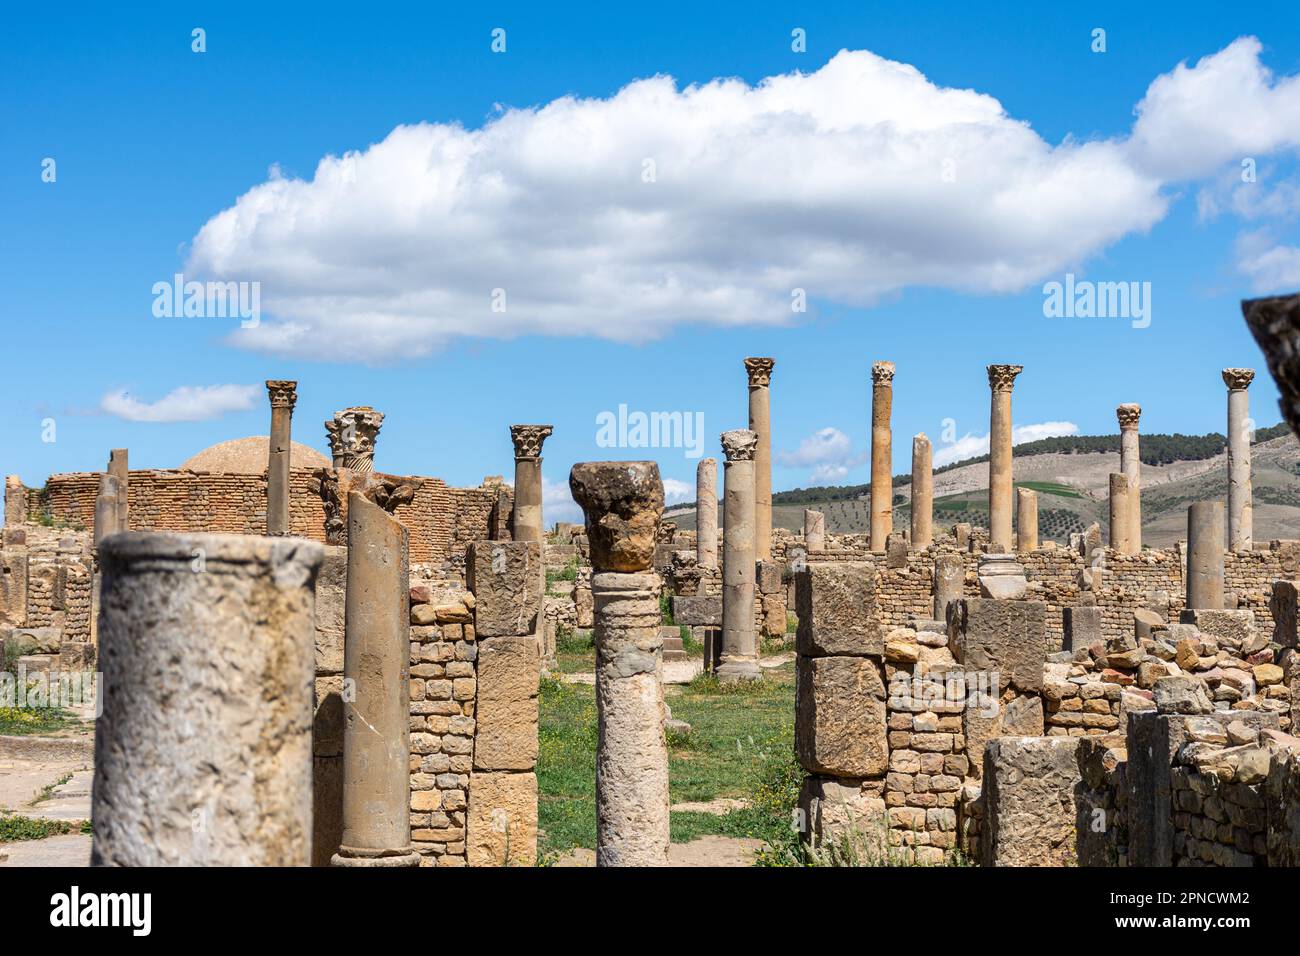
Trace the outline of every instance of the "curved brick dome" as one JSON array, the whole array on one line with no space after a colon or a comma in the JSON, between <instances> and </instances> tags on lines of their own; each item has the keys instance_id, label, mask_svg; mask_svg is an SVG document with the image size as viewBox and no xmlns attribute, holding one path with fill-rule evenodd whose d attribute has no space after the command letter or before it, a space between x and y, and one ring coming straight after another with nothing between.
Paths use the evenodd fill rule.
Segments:
<instances>
[{"instance_id":1,"label":"curved brick dome","mask_svg":"<svg viewBox=\"0 0 1300 956\"><path fill-rule=\"evenodd\" d=\"M262 474L267 470L269 437L262 435L225 441L211 446L191 457L179 466L184 470L219 473ZM331 460L315 449L293 441L290 454L291 467L295 470L331 466Z\"/></svg>"}]
</instances>

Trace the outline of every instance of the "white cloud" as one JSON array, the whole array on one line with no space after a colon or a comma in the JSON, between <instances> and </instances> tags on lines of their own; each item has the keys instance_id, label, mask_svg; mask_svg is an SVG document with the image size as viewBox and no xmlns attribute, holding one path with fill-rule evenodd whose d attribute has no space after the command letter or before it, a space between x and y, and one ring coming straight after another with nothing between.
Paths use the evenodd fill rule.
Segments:
<instances>
[{"instance_id":1,"label":"white cloud","mask_svg":"<svg viewBox=\"0 0 1300 956\"><path fill-rule=\"evenodd\" d=\"M1254 290L1261 293L1290 293L1300 285L1300 247L1284 245L1277 242L1273 231L1268 228L1247 232L1239 236L1236 247L1238 270L1250 278Z\"/></svg>"},{"instance_id":2,"label":"white cloud","mask_svg":"<svg viewBox=\"0 0 1300 956\"><path fill-rule=\"evenodd\" d=\"M254 407L264 393L255 385L223 384L207 386L180 386L153 403L145 402L131 396L127 390L112 391L102 397L99 408L104 412L130 421L147 422L182 422L214 419L230 412L244 411Z\"/></svg>"},{"instance_id":3,"label":"white cloud","mask_svg":"<svg viewBox=\"0 0 1300 956\"><path fill-rule=\"evenodd\" d=\"M942 445L935 450L933 456L933 466L937 467L989 453L989 434L979 435L967 434L953 443ZM1012 427L1012 444L1017 445L1045 438L1079 434L1079 427L1073 422L1047 422Z\"/></svg>"},{"instance_id":4,"label":"white cloud","mask_svg":"<svg viewBox=\"0 0 1300 956\"><path fill-rule=\"evenodd\" d=\"M670 478L662 478L666 505L671 505L686 501L694 501L696 490L694 484Z\"/></svg>"},{"instance_id":5,"label":"white cloud","mask_svg":"<svg viewBox=\"0 0 1300 956\"><path fill-rule=\"evenodd\" d=\"M548 528L556 522L582 523L585 519L581 508L573 499L567 479L559 482L550 481L543 476L543 521Z\"/></svg>"},{"instance_id":6,"label":"white cloud","mask_svg":"<svg viewBox=\"0 0 1300 956\"><path fill-rule=\"evenodd\" d=\"M778 464L791 467L810 467L809 480L812 484L824 484L842 480L852 468L865 461L865 454L853 454L851 440L840 430L828 426L803 439L793 452L778 451L774 457Z\"/></svg>"}]
</instances>

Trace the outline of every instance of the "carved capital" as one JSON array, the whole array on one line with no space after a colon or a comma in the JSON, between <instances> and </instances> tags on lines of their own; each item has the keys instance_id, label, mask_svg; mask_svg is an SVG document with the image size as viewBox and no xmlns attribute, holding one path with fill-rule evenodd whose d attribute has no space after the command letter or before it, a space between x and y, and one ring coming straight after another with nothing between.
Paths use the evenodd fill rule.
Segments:
<instances>
[{"instance_id":1,"label":"carved capital","mask_svg":"<svg viewBox=\"0 0 1300 956\"><path fill-rule=\"evenodd\" d=\"M1138 428L1141 412L1141 406L1135 403L1126 403L1118 406L1116 410L1117 419L1121 429Z\"/></svg>"},{"instance_id":2,"label":"carved capital","mask_svg":"<svg viewBox=\"0 0 1300 956\"><path fill-rule=\"evenodd\" d=\"M516 460L540 459L543 443L553 432L553 425L535 425L521 424L510 426L510 432L515 451Z\"/></svg>"},{"instance_id":3,"label":"carved capital","mask_svg":"<svg viewBox=\"0 0 1300 956\"><path fill-rule=\"evenodd\" d=\"M1255 375L1255 370L1248 368L1226 368L1221 371L1224 384L1231 390L1244 390L1249 387Z\"/></svg>"},{"instance_id":4,"label":"carved capital","mask_svg":"<svg viewBox=\"0 0 1300 956\"><path fill-rule=\"evenodd\" d=\"M770 379L776 361L771 357L749 357L744 359L744 364L748 377L749 387L766 387L770 385Z\"/></svg>"},{"instance_id":5,"label":"carved capital","mask_svg":"<svg viewBox=\"0 0 1300 956\"><path fill-rule=\"evenodd\" d=\"M875 386L891 387L895 372L895 367L894 363L887 361L879 361L872 364L872 379Z\"/></svg>"},{"instance_id":6,"label":"carved capital","mask_svg":"<svg viewBox=\"0 0 1300 956\"><path fill-rule=\"evenodd\" d=\"M721 434L721 441L727 462L740 461L753 461L758 443L758 436L756 432L746 429L736 429Z\"/></svg>"},{"instance_id":7,"label":"carved capital","mask_svg":"<svg viewBox=\"0 0 1300 956\"><path fill-rule=\"evenodd\" d=\"M990 388L995 392L1003 391L1010 392L1013 387L1015 379L1023 369L1023 365L990 365L986 367Z\"/></svg>"},{"instance_id":8,"label":"carved capital","mask_svg":"<svg viewBox=\"0 0 1300 956\"><path fill-rule=\"evenodd\" d=\"M663 506L663 487L657 463L645 461L579 463L573 466L570 476L570 487L573 498L583 508L593 571L629 573L647 570L652 564Z\"/></svg>"},{"instance_id":9,"label":"carved capital","mask_svg":"<svg viewBox=\"0 0 1300 956\"><path fill-rule=\"evenodd\" d=\"M378 435L385 415L368 406L356 406L337 411L334 416L334 429L327 423L327 432L330 436L332 453L343 458L343 467L360 472L372 472L374 468L373 459Z\"/></svg>"},{"instance_id":10,"label":"carved capital","mask_svg":"<svg viewBox=\"0 0 1300 956\"><path fill-rule=\"evenodd\" d=\"M290 380L267 380L265 383L272 408L287 408L292 410L296 403L296 390L297 382Z\"/></svg>"}]
</instances>

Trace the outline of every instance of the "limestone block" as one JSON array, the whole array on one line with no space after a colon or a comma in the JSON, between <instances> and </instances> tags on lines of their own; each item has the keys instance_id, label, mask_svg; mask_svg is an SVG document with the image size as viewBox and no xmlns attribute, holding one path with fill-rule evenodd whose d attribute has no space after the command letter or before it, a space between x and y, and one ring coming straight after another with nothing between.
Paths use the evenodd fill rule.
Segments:
<instances>
[{"instance_id":1,"label":"limestone block","mask_svg":"<svg viewBox=\"0 0 1300 956\"><path fill-rule=\"evenodd\" d=\"M1008 601L980 598L961 600L950 605L949 630L949 645L957 661L964 665L965 669L999 674L999 687L1013 687L1020 692L1039 692L1043 685L1043 668L1047 653L1046 622L1046 603L1030 601Z\"/></svg>"},{"instance_id":2,"label":"limestone block","mask_svg":"<svg viewBox=\"0 0 1300 956\"><path fill-rule=\"evenodd\" d=\"M344 647L346 591L347 548L339 546L326 546L324 559L316 584L316 674L341 674L344 667Z\"/></svg>"},{"instance_id":3,"label":"limestone block","mask_svg":"<svg viewBox=\"0 0 1300 956\"><path fill-rule=\"evenodd\" d=\"M1297 605L1300 594L1300 581L1292 580L1279 580L1274 582L1270 603L1270 610L1274 623L1273 641L1285 648L1297 648Z\"/></svg>"},{"instance_id":4,"label":"limestone block","mask_svg":"<svg viewBox=\"0 0 1300 956\"><path fill-rule=\"evenodd\" d=\"M796 747L799 760L807 771L842 777L868 777L883 774L888 764L885 687L877 666L873 661L856 657L801 657L797 663L796 724Z\"/></svg>"},{"instance_id":5,"label":"limestone block","mask_svg":"<svg viewBox=\"0 0 1300 956\"><path fill-rule=\"evenodd\" d=\"M1063 607L1064 650L1075 651L1103 641L1102 620L1102 607L1094 606Z\"/></svg>"},{"instance_id":6,"label":"limestone block","mask_svg":"<svg viewBox=\"0 0 1300 956\"><path fill-rule=\"evenodd\" d=\"M1003 737L992 740L985 751L983 797L985 804L981 840L981 863L986 866L1062 866L1076 863L1076 822L1075 793L1082 779L1076 756L1080 737Z\"/></svg>"},{"instance_id":7,"label":"limestone block","mask_svg":"<svg viewBox=\"0 0 1300 956\"><path fill-rule=\"evenodd\" d=\"M474 754L475 771L509 770L532 770L536 765L538 750L538 698L540 667L538 642L531 636L495 637L481 641L478 648L477 727Z\"/></svg>"},{"instance_id":8,"label":"limestone block","mask_svg":"<svg viewBox=\"0 0 1300 956\"><path fill-rule=\"evenodd\" d=\"M28 556L25 550L16 551L7 549L0 552L0 623L19 627L27 624L28 564Z\"/></svg>"},{"instance_id":9,"label":"limestone block","mask_svg":"<svg viewBox=\"0 0 1300 956\"><path fill-rule=\"evenodd\" d=\"M804 781L798 803L804 838L815 847L827 843L838 844L847 839L858 853L865 853L870 860L884 857L888 824L887 812L884 799L872 788L863 786L863 781L810 775Z\"/></svg>"},{"instance_id":10,"label":"limestone block","mask_svg":"<svg viewBox=\"0 0 1300 956\"><path fill-rule=\"evenodd\" d=\"M1153 685L1152 690L1155 703L1158 710L1163 713L1178 714L1208 714L1214 710L1204 682L1200 679L1190 675L1181 675L1160 678Z\"/></svg>"},{"instance_id":11,"label":"limestone block","mask_svg":"<svg viewBox=\"0 0 1300 956\"><path fill-rule=\"evenodd\" d=\"M475 598L475 631L479 638L533 634L541 605L541 590L543 579L541 560L541 543L534 541L477 541L470 544L466 556L467 585Z\"/></svg>"},{"instance_id":12,"label":"limestone block","mask_svg":"<svg viewBox=\"0 0 1300 956\"><path fill-rule=\"evenodd\" d=\"M1194 625L1205 635L1235 647L1239 646L1253 634L1255 629L1253 613L1249 609L1231 610L1184 609L1179 617L1181 623Z\"/></svg>"},{"instance_id":13,"label":"limestone block","mask_svg":"<svg viewBox=\"0 0 1300 956\"><path fill-rule=\"evenodd\" d=\"M470 778L469 802L466 826L466 859L469 866L533 866L536 860L537 818L537 779L535 773L485 772L474 771Z\"/></svg>"},{"instance_id":14,"label":"limestone block","mask_svg":"<svg viewBox=\"0 0 1300 956\"><path fill-rule=\"evenodd\" d=\"M16 647L17 651L9 651L20 656L58 654L63 640L63 627L35 627L33 628L15 628L10 632L8 642L11 647Z\"/></svg>"},{"instance_id":15,"label":"limestone block","mask_svg":"<svg viewBox=\"0 0 1300 956\"><path fill-rule=\"evenodd\" d=\"M717 627L722 626L722 599L720 595L711 596L697 595L695 596L673 596L672 601L672 611L673 619L678 625Z\"/></svg>"},{"instance_id":16,"label":"limestone block","mask_svg":"<svg viewBox=\"0 0 1300 956\"><path fill-rule=\"evenodd\" d=\"M831 655L877 656L883 654L884 628L878 598L879 572L871 562L817 562L796 573L796 611L798 618L797 651L806 656Z\"/></svg>"}]
</instances>

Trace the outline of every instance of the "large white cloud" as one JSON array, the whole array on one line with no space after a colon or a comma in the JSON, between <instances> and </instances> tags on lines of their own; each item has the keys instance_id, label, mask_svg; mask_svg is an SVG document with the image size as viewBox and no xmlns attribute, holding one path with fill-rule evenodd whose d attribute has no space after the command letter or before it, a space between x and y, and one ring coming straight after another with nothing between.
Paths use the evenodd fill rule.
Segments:
<instances>
[{"instance_id":1,"label":"large white cloud","mask_svg":"<svg viewBox=\"0 0 1300 956\"><path fill-rule=\"evenodd\" d=\"M227 279L260 280L268 319L231 337L248 348L315 358L379 362L423 354L458 336L590 335L631 342L654 338L679 323L774 324L792 321L792 289L832 303L861 307L910 284L994 293L1015 291L1082 262L1124 235L1148 229L1165 215L1169 200L1162 188L1179 177L1200 176L1243 150L1277 150L1296 140L1296 79L1274 81L1258 62L1259 43L1248 37L1191 67L1181 66L1154 81L1141 105L1132 139L1049 144L987 94L936 86L914 68L864 51L842 51L815 72L773 76L753 86L730 78L681 89L666 75L635 81L607 99L562 98L537 108L505 110L478 130L431 122L399 127L369 149L323 158L310 181L273 175L206 223L192 242L189 272Z\"/></svg>"},{"instance_id":2,"label":"large white cloud","mask_svg":"<svg viewBox=\"0 0 1300 956\"><path fill-rule=\"evenodd\" d=\"M125 390L118 390L107 393L101 398L100 409L105 413L131 421L146 422L181 422L214 419L230 412L252 409L262 394L257 385L223 384L206 386L180 386L153 402L140 401Z\"/></svg>"},{"instance_id":3,"label":"large white cloud","mask_svg":"<svg viewBox=\"0 0 1300 956\"><path fill-rule=\"evenodd\" d=\"M968 434L954 442L940 446L934 451L932 463L934 468L989 453L990 437L987 433L982 435ZM1017 445L1045 438L1066 436L1078 434L1080 428L1073 422L1045 422L1013 426L1012 431L1012 444Z\"/></svg>"}]
</instances>

